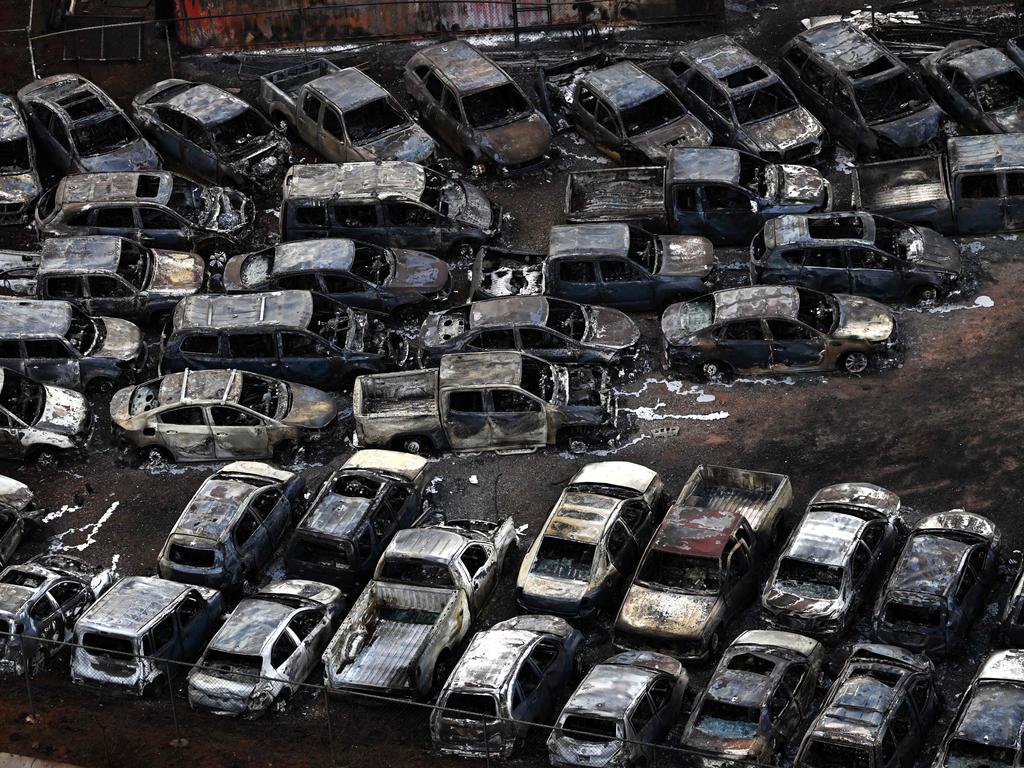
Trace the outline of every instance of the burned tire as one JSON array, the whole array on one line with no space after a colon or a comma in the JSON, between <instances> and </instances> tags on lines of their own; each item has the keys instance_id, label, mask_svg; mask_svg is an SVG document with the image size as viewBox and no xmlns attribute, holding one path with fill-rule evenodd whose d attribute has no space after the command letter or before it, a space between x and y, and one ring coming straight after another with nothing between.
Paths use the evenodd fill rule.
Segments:
<instances>
[{"instance_id":1,"label":"burned tire","mask_svg":"<svg viewBox=\"0 0 1024 768\"><path fill-rule=\"evenodd\" d=\"M725 381L731 376L731 368L725 363L718 360L707 360L700 364L698 371L699 376L703 381L712 383Z\"/></svg>"},{"instance_id":2,"label":"burned tire","mask_svg":"<svg viewBox=\"0 0 1024 768\"><path fill-rule=\"evenodd\" d=\"M115 390L115 380L105 377L99 377L91 380L86 387L87 393L91 395L108 396Z\"/></svg>"},{"instance_id":3,"label":"burned tire","mask_svg":"<svg viewBox=\"0 0 1024 768\"><path fill-rule=\"evenodd\" d=\"M870 358L866 352L856 351L847 353L840 359L840 366L841 370L849 375L859 375L865 372L868 368L870 364Z\"/></svg>"},{"instance_id":4,"label":"burned tire","mask_svg":"<svg viewBox=\"0 0 1024 768\"><path fill-rule=\"evenodd\" d=\"M149 446L138 451L138 455L140 466L157 466L161 464L168 464L174 462L174 456L166 449L159 446Z\"/></svg>"},{"instance_id":5,"label":"burned tire","mask_svg":"<svg viewBox=\"0 0 1024 768\"><path fill-rule=\"evenodd\" d=\"M434 666L431 691L439 692L447 681L452 669L452 655L449 649L445 649L439 656Z\"/></svg>"},{"instance_id":6,"label":"burned tire","mask_svg":"<svg viewBox=\"0 0 1024 768\"><path fill-rule=\"evenodd\" d=\"M934 306L941 298L939 289L934 286L920 286L913 291L910 297L911 303L918 306Z\"/></svg>"},{"instance_id":7,"label":"burned tire","mask_svg":"<svg viewBox=\"0 0 1024 768\"><path fill-rule=\"evenodd\" d=\"M427 455L433 446L432 440L422 435L412 435L396 439L396 448L405 452L420 455Z\"/></svg>"}]
</instances>

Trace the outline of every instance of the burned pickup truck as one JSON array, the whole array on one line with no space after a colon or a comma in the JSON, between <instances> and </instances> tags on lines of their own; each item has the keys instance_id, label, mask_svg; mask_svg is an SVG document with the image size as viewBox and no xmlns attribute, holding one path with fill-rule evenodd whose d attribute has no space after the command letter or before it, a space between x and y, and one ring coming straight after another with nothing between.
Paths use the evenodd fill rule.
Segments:
<instances>
[{"instance_id":1,"label":"burned pickup truck","mask_svg":"<svg viewBox=\"0 0 1024 768\"><path fill-rule=\"evenodd\" d=\"M456 452L495 451L528 451L554 444L568 433L588 434L615 423L615 402L607 371L590 367L554 365L526 354L508 351L453 354L442 357L439 368L358 377L352 394L356 438L360 445L390 447L416 453L449 449Z\"/></svg>"},{"instance_id":2,"label":"burned pickup truck","mask_svg":"<svg viewBox=\"0 0 1024 768\"><path fill-rule=\"evenodd\" d=\"M669 154L666 166L622 168L574 172L569 174L565 199L565 215L569 222L627 221L645 224L658 231L667 230L677 234L703 235L718 243L748 243L768 219L788 213L807 213L831 209L832 199L831 185L816 169L805 166L772 164L735 149L711 147L707 148L675 148Z\"/></svg>"},{"instance_id":3,"label":"burned pickup truck","mask_svg":"<svg viewBox=\"0 0 1024 768\"><path fill-rule=\"evenodd\" d=\"M324 653L325 683L329 689L351 693L398 694L422 698L445 682L458 650L474 619L492 595L517 538L511 516L500 522L459 520L403 530L396 534L379 561L372 581L364 589Z\"/></svg>"},{"instance_id":4,"label":"burned pickup truck","mask_svg":"<svg viewBox=\"0 0 1024 768\"><path fill-rule=\"evenodd\" d=\"M1024 133L975 136L961 136L948 139L946 153L860 165L854 169L852 207L891 217L912 224L921 224L950 235L983 234L1024 229Z\"/></svg>"}]
</instances>

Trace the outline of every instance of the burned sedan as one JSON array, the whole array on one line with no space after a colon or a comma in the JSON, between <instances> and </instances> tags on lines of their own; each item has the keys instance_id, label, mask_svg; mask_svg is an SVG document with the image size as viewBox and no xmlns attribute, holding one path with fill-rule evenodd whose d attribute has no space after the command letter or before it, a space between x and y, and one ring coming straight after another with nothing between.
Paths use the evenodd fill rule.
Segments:
<instances>
[{"instance_id":1,"label":"burned sedan","mask_svg":"<svg viewBox=\"0 0 1024 768\"><path fill-rule=\"evenodd\" d=\"M11 296L28 298L35 294L35 277L39 266L40 258L38 251L0 250L0 296L6 297Z\"/></svg>"},{"instance_id":2,"label":"burned sedan","mask_svg":"<svg viewBox=\"0 0 1024 768\"><path fill-rule=\"evenodd\" d=\"M530 723L543 723L552 716L571 678L583 636L563 619L552 616L524 615L504 621L476 634L440 692L430 719L431 739L441 753L472 757L510 757L525 740Z\"/></svg>"},{"instance_id":3,"label":"burned sedan","mask_svg":"<svg viewBox=\"0 0 1024 768\"><path fill-rule=\"evenodd\" d=\"M812 498L803 517L794 529L766 583L762 596L763 613L770 624L835 641L850 624L858 608L871 588L888 571L898 536L900 498L890 491L868 483L845 483L822 488Z\"/></svg>"},{"instance_id":4,"label":"burned sedan","mask_svg":"<svg viewBox=\"0 0 1024 768\"><path fill-rule=\"evenodd\" d=\"M422 323L417 341L421 365L437 364L443 354L507 349L519 350L552 362L595 364L608 364L636 354L641 332L635 322L617 309L587 305L541 296L511 296L475 302L446 310L430 313Z\"/></svg>"},{"instance_id":5,"label":"burned sedan","mask_svg":"<svg viewBox=\"0 0 1024 768\"><path fill-rule=\"evenodd\" d=\"M535 109L517 83L492 60L463 40L452 40L427 47L415 53L405 65L403 80L407 92L419 108L424 122L459 156L478 170L492 166L504 172L527 170L546 161L552 134L546 119Z\"/></svg>"},{"instance_id":6,"label":"burned sedan","mask_svg":"<svg viewBox=\"0 0 1024 768\"><path fill-rule=\"evenodd\" d=\"M291 450L303 442L315 439L335 422L339 407L329 395L313 388L235 369L214 370L185 370L119 390L111 398L110 411L114 439L120 450L148 458L170 458L176 461L200 461L272 457L287 458Z\"/></svg>"},{"instance_id":7,"label":"burned sedan","mask_svg":"<svg viewBox=\"0 0 1024 768\"><path fill-rule=\"evenodd\" d=\"M712 131L720 144L734 146L774 162L802 161L818 155L827 138L825 130L815 117L799 103L789 86L760 59L727 35L718 35L682 44L673 54L668 63L669 85L678 96Z\"/></svg>"},{"instance_id":8,"label":"burned sedan","mask_svg":"<svg viewBox=\"0 0 1024 768\"><path fill-rule=\"evenodd\" d=\"M396 532L413 524L420 514L426 477L427 459L407 453L367 448L356 452L322 484L309 505L309 510L299 523L285 550L285 561L287 573L335 585L348 593L360 587L373 572L380 556Z\"/></svg>"},{"instance_id":9,"label":"burned sedan","mask_svg":"<svg viewBox=\"0 0 1024 768\"><path fill-rule=\"evenodd\" d=\"M525 611L550 613L576 618L587 618L616 600L658 525L664 508L664 484L657 472L630 462L610 461L590 463L574 475L556 502L543 527L523 559L516 585L516 601Z\"/></svg>"},{"instance_id":10,"label":"burned sedan","mask_svg":"<svg viewBox=\"0 0 1024 768\"><path fill-rule=\"evenodd\" d=\"M867 298L840 294L830 294L789 286L757 286L722 290L698 299L670 306L661 317L665 367L678 367L706 380L715 380L736 374L792 373L836 370L857 376L891 358L898 341L895 314L885 306Z\"/></svg>"},{"instance_id":11,"label":"burned sedan","mask_svg":"<svg viewBox=\"0 0 1024 768\"><path fill-rule=\"evenodd\" d=\"M92 413L87 399L79 392L56 386L40 384L8 368L0 367L0 459L36 459L59 452L80 449L87 444L92 425Z\"/></svg>"},{"instance_id":12,"label":"burned sedan","mask_svg":"<svg viewBox=\"0 0 1024 768\"><path fill-rule=\"evenodd\" d=\"M47 659L58 654L72 638L75 621L110 585L111 573L72 556L51 553L38 555L23 564L7 566L0 574L0 627L4 634L0 635L0 674L21 675L39 670Z\"/></svg>"},{"instance_id":13,"label":"burned sedan","mask_svg":"<svg viewBox=\"0 0 1024 768\"><path fill-rule=\"evenodd\" d=\"M1000 531L989 519L961 510L925 516L915 525L875 606L874 633L879 640L900 645L913 650L943 656L956 651L974 622L983 613L999 564Z\"/></svg>"},{"instance_id":14,"label":"burned sedan","mask_svg":"<svg viewBox=\"0 0 1024 768\"><path fill-rule=\"evenodd\" d=\"M913 765L920 755L925 736L934 720L938 705L933 666L928 659L889 645L855 644L847 660L821 708L803 738L793 768L847 768L854 766L885 768L901 765Z\"/></svg>"},{"instance_id":15,"label":"burned sedan","mask_svg":"<svg viewBox=\"0 0 1024 768\"><path fill-rule=\"evenodd\" d=\"M252 716L263 713L276 703L283 706L319 663L319 658L344 610L344 597L337 588L311 581L286 580L269 584L253 596L242 601L210 641L202 656L188 675L188 696L191 707L223 714Z\"/></svg>"},{"instance_id":16,"label":"burned sedan","mask_svg":"<svg viewBox=\"0 0 1024 768\"><path fill-rule=\"evenodd\" d=\"M767 765L776 765L810 711L825 661L825 649L818 641L800 635L787 632L752 630L740 634L724 652L707 685L694 702L679 745L705 755L706 759L697 758L692 765L700 766L729 765L729 760Z\"/></svg>"},{"instance_id":17,"label":"burned sedan","mask_svg":"<svg viewBox=\"0 0 1024 768\"><path fill-rule=\"evenodd\" d=\"M9 564L16 550L25 537L39 526L45 513L38 507L31 489L25 484L4 475L0 475L0 568Z\"/></svg>"},{"instance_id":18,"label":"burned sedan","mask_svg":"<svg viewBox=\"0 0 1024 768\"><path fill-rule=\"evenodd\" d=\"M196 83L178 79L159 81L138 94L132 101L132 112L137 123L150 135L165 158L173 159L194 174L215 184L231 184L258 192L269 192L278 185L289 163L290 146L286 138L277 131L263 115L236 95L207 83Z\"/></svg>"},{"instance_id":19,"label":"burned sedan","mask_svg":"<svg viewBox=\"0 0 1024 768\"><path fill-rule=\"evenodd\" d=\"M298 289L320 292L349 306L405 317L427 305L443 301L452 289L452 278L446 262L422 252L405 249L391 249L344 238L328 238L278 244L254 253L232 257L224 267L223 286L229 292L241 292Z\"/></svg>"},{"instance_id":20,"label":"burned sedan","mask_svg":"<svg viewBox=\"0 0 1024 768\"><path fill-rule=\"evenodd\" d=\"M234 594L239 593L245 582L253 579L270 560L287 530L304 509L305 481L301 476L260 462L234 462L215 472L202 483L173 526L158 556L158 570L161 577L176 581L210 587Z\"/></svg>"},{"instance_id":21,"label":"burned sedan","mask_svg":"<svg viewBox=\"0 0 1024 768\"><path fill-rule=\"evenodd\" d=\"M629 651L618 654L594 666L572 694L562 710L547 740L549 763L556 768L579 766L598 768L626 768L657 763L658 748L677 721L686 697L689 677L679 660L658 653Z\"/></svg>"},{"instance_id":22,"label":"burned sedan","mask_svg":"<svg viewBox=\"0 0 1024 768\"><path fill-rule=\"evenodd\" d=\"M31 220L33 204L42 190L39 174L37 169L35 148L30 136L25 119L16 101L0 93L0 226L27 223Z\"/></svg>"},{"instance_id":23,"label":"burned sedan","mask_svg":"<svg viewBox=\"0 0 1024 768\"><path fill-rule=\"evenodd\" d=\"M234 295L197 295L181 300L176 308L170 333L163 350L162 364L165 370L177 372L192 369L236 368L254 373L332 390L346 388L357 375L390 370L405 362L409 347L407 341L384 324L380 317L352 309L324 295L307 291L283 291Z\"/></svg>"},{"instance_id":24,"label":"burned sedan","mask_svg":"<svg viewBox=\"0 0 1024 768\"><path fill-rule=\"evenodd\" d=\"M752 284L788 284L828 292L857 294L881 301L931 304L964 288L965 280L964 267L957 244L930 229L863 212L784 215L769 221L751 243L749 271Z\"/></svg>"},{"instance_id":25,"label":"burned sedan","mask_svg":"<svg viewBox=\"0 0 1024 768\"><path fill-rule=\"evenodd\" d=\"M977 131L985 134L1018 133L1024 130L1024 73L1018 65L999 49L989 47L977 40L965 39L951 43L941 50L922 59L921 67L925 80L938 102L948 113Z\"/></svg>"},{"instance_id":26,"label":"burned sedan","mask_svg":"<svg viewBox=\"0 0 1024 768\"><path fill-rule=\"evenodd\" d=\"M834 138L859 154L872 155L925 146L938 135L942 111L905 63L864 32L845 22L833 22L815 26L801 33L782 47L780 71L797 95L824 124Z\"/></svg>"},{"instance_id":27,"label":"burned sedan","mask_svg":"<svg viewBox=\"0 0 1024 768\"><path fill-rule=\"evenodd\" d=\"M61 74L34 81L18 90L17 97L27 114L33 130L40 143L64 174L100 172L153 170L160 168L160 157L110 96L91 82L76 74Z\"/></svg>"}]
</instances>

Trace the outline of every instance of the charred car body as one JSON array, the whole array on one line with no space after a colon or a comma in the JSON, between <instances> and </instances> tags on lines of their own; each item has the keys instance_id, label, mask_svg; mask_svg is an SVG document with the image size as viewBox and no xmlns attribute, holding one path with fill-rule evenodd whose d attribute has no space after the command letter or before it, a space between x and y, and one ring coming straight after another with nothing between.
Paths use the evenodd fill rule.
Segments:
<instances>
[{"instance_id":1,"label":"charred car body","mask_svg":"<svg viewBox=\"0 0 1024 768\"><path fill-rule=\"evenodd\" d=\"M688 674L679 661L665 655L648 652L623 652L593 666L566 703L547 740L550 764L556 768L572 766L593 766L597 768L625 768L654 762L658 750L654 745L661 744L678 719L687 694Z\"/></svg>"},{"instance_id":2,"label":"charred car body","mask_svg":"<svg viewBox=\"0 0 1024 768\"><path fill-rule=\"evenodd\" d=\"M477 187L416 164L397 162L347 163L343 165L293 165L286 175L280 221L280 234L283 241L330 237L346 237L394 248L412 248L443 253L457 253L462 246L476 247L496 235L501 225L501 210L492 205Z\"/></svg>"},{"instance_id":3,"label":"charred car body","mask_svg":"<svg viewBox=\"0 0 1024 768\"><path fill-rule=\"evenodd\" d=\"M257 110L237 96L210 84L171 79L158 82L138 94L132 101L133 118L151 136L164 157L175 160L191 172L215 184L230 184L260 192L278 185L289 163L290 145Z\"/></svg>"},{"instance_id":4,"label":"charred car body","mask_svg":"<svg viewBox=\"0 0 1024 768\"><path fill-rule=\"evenodd\" d=\"M356 452L323 483L310 503L308 512L298 524L285 550L285 562L288 573L335 585L348 593L360 587L373 572L380 556L398 530L408 527L419 517L426 477L424 470L428 462L423 457L392 451L369 449Z\"/></svg>"},{"instance_id":5,"label":"charred car body","mask_svg":"<svg viewBox=\"0 0 1024 768\"><path fill-rule=\"evenodd\" d=\"M26 112L37 139L64 174L97 172L153 170L160 167L160 160L154 149L141 135L135 126L107 94L91 82L75 74L61 74L35 81L19 89L17 97Z\"/></svg>"},{"instance_id":6,"label":"charred car body","mask_svg":"<svg viewBox=\"0 0 1024 768\"><path fill-rule=\"evenodd\" d=\"M431 713L431 739L441 753L475 757L486 756L510 757L525 739L530 723L547 721L556 710L557 704L570 680L583 636L563 619L552 616L526 615L504 621L476 634L438 696L437 707Z\"/></svg>"},{"instance_id":7,"label":"charred car body","mask_svg":"<svg viewBox=\"0 0 1024 768\"><path fill-rule=\"evenodd\" d=\"M224 608L223 597L217 590L182 584L154 577L133 576L121 579L82 614L75 626L71 663L71 680L77 684L104 685L124 689L136 694L150 694L167 683L166 677L174 662L189 662L196 658L216 628ZM158 664L157 658L166 659L171 665Z\"/></svg>"},{"instance_id":8,"label":"charred car body","mask_svg":"<svg viewBox=\"0 0 1024 768\"><path fill-rule=\"evenodd\" d=\"M317 291L353 307L401 315L417 310L426 304L443 301L451 291L452 281L447 264L428 254L406 249L392 249L342 238L332 238L284 243L253 253L233 257L226 263L223 279L224 288L230 292L240 292L296 289Z\"/></svg>"},{"instance_id":9,"label":"charred car body","mask_svg":"<svg viewBox=\"0 0 1024 768\"><path fill-rule=\"evenodd\" d=\"M358 377L353 390L353 411L356 437L360 445L399 448L412 452L450 449L456 452L488 450L507 451L532 450L554 444L567 433L590 434L615 422L616 407L614 394L610 389L608 372L593 367L555 365L519 352L485 352L445 355L438 368Z\"/></svg>"},{"instance_id":10,"label":"charred car body","mask_svg":"<svg viewBox=\"0 0 1024 768\"><path fill-rule=\"evenodd\" d=\"M917 651L946 655L956 650L977 618L983 610L999 564L1000 531L990 520L978 515L956 510L926 516L915 525L875 606L874 631L878 639Z\"/></svg>"},{"instance_id":11,"label":"charred car body","mask_svg":"<svg viewBox=\"0 0 1024 768\"><path fill-rule=\"evenodd\" d=\"M791 89L763 62L727 35L719 35L685 43L675 50L668 63L668 83L675 93L712 131L719 144L734 146L775 162L804 160L818 155L827 138L824 128L810 112L799 104Z\"/></svg>"},{"instance_id":12,"label":"charred car body","mask_svg":"<svg viewBox=\"0 0 1024 768\"><path fill-rule=\"evenodd\" d=\"M31 489L25 484L4 475L0 475L0 568L9 564L16 550L26 535L40 524L44 513L38 507Z\"/></svg>"},{"instance_id":13,"label":"charred car body","mask_svg":"<svg viewBox=\"0 0 1024 768\"><path fill-rule=\"evenodd\" d=\"M544 117L535 109L515 81L492 60L464 41L453 40L424 48L414 54L405 66L403 80L407 92L417 105L426 124L459 156L471 165L497 168L504 172L525 170L546 161L551 139L551 129Z\"/></svg>"},{"instance_id":14,"label":"charred car body","mask_svg":"<svg viewBox=\"0 0 1024 768\"><path fill-rule=\"evenodd\" d=\"M803 636L787 632L751 630L740 634L723 653L708 684L695 701L681 738L680 746L706 756L707 760L696 758L692 764L697 766L727 764L732 760L775 765L809 713L824 663L825 651L821 643Z\"/></svg>"},{"instance_id":15,"label":"charred car body","mask_svg":"<svg viewBox=\"0 0 1024 768\"><path fill-rule=\"evenodd\" d=\"M862 212L783 216L769 221L751 243L750 274L752 284L788 284L828 292L857 294L877 300L930 304L961 289L965 281L962 261L957 245L929 229Z\"/></svg>"},{"instance_id":16,"label":"charred car body","mask_svg":"<svg viewBox=\"0 0 1024 768\"><path fill-rule=\"evenodd\" d=\"M40 384L7 368L0 367L0 459L36 459L46 454L83 448L88 440L92 425L92 416L88 401L82 394L62 387Z\"/></svg>"},{"instance_id":17,"label":"charred car body","mask_svg":"<svg viewBox=\"0 0 1024 768\"><path fill-rule=\"evenodd\" d=\"M212 369L169 374L116 392L111 399L110 411L115 439L124 448L145 456L155 453L180 461L193 461L281 456L305 440L315 439L335 422L338 411L337 404L325 393L309 387L237 370Z\"/></svg>"},{"instance_id":18,"label":"charred car body","mask_svg":"<svg viewBox=\"0 0 1024 768\"><path fill-rule=\"evenodd\" d=\"M35 146L29 134L27 123L15 100L0 93L0 226L31 222L32 206L42 189L37 167Z\"/></svg>"},{"instance_id":19,"label":"charred car body","mask_svg":"<svg viewBox=\"0 0 1024 768\"><path fill-rule=\"evenodd\" d=\"M71 640L75 621L110 584L110 573L71 556L50 553L38 555L23 564L7 566L0 574L0 627L5 632L0 637L0 674L22 675L39 669L47 659L63 651L63 644Z\"/></svg>"},{"instance_id":20,"label":"charred car body","mask_svg":"<svg viewBox=\"0 0 1024 768\"><path fill-rule=\"evenodd\" d=\"M895 315L887 307L867 298L841 294L835 295L789 286L755 286L723 290L691 301L673 305L665 310L661 322L666 367L681 367L706 380L714 380L737 373L752 374L837 370L856 375L891 358L898 343Z\"/></svg>"},{"instance_id":21,"label":"charred car body","mask_svg":"<svg viewBox=\"0 0 1024 768\"><path fill-rule=\"evenodd\" d=\"M770 624L833 640L837 639L849 625L870 587L887 571L895 549L898 531L900 498L883 488L868 483L844 483L820 489L812 498L803 517L791 534L762 593L762 611Z\"/></svg>"},{"instance_id":22,"label":"charred car body","mask_svg":"<svg viewBox=\"0 0 1024 768\"><path fill-rule=\"evenodd\" d=\"M188 675L188 696L191 707L224 714L253 716L264 712L277 702L283 703L296 692L318 663L320 655L344 609L344 597L337 588L315 582L296 580L287 580L272 583L238 605L210 641L202 655Z\"/></svg>"},{"instance_id":23,"label":"charred car body","mask_svg":"<svg viewBox=\"0 0 1024 768\"><path fill-rule=\"evenodd\" d=\"M0 296L32 297L35 293L35 277L39 266L40 258L38 251L0 250Z\"/></svg>"},{"instance_id":24,"label":"charred car body","mask_svg":"<svg viewBox=\"0 0 1024 768\"><path fill-rule=\"evenodd\" d=\"M1017 573L1004 606L1000 614L1000 624L996 632L996 640L1006 647L1017 648L1024 646L1024 562L1022 562ZM0 509L2 509L2 502L0 502Z\"/></svg>"},{"instance_id":25,"label":"charred car body","mask_svg":"<svg viewBox=\"0 0 1024 768\"><path fill-rule=\"evenodd\" d=\"M304 508L305 480L299 475L257 462L234 462L215 472L200 486L172 528L158 556L158 571L162 578L238 593L246 581L254 578L269 561L285 533Z\"/></svg>"},{"instance_id":26,"label":"charred car body","mask_svg":"<svg viewBox=\"0 0 1024 768\"><path fill-rule=\"evenodd\" d=\"M438 364L443 354L495 350L518 350L552 362L565 362L589 364L608 364L636 352L640 336L639 328L630 318L615 309L586 305L540 296L511 296L475 302L446 310L430 313L422 323L417 341L421 364Z\"/></svg>"},{"instance_id":27,"label":"charred car body","mask_svg":"<svg viewBox=\"0 0 1024 768\"><path fill-rule=\"evenodd\" d=\"M179 302L174 313L172 329L163 350L162 363L168 371L199 370L234 367L255 373L333 390L341 389L358 374L392 369L405 360L409 343L387 328L380 318L352 309L321 294L295 290L235 295L200 295L188 297Z\"/></svg>"},{"instance_id":28,"label":"charred car body","mask_svg":"<svg viewBox=\"0 0 1024 768\"><path fill-rule=\"evenodd\" d=\"M800 98L824 124L834 138L859 154L874 154L924 146L935 138L939 130L942 113L908 66L873 39L845 21L818 25L801 33L782 47L780 69L782 75Z\"/></svg>"},{"instance_id":29,"label":"charred car body","mask_svg":"<svg viewBox=\"0 0 1024 768\"><path fill-rule=\"evenodd\" d=\"M664 506L663 497L664 484L658 473L640 465L627 462L610 461L589 464L574 475L556 502L543 527L523 559L516 585L516 601L525 611L549 613L576 618L587 617L612 603L619 595L658 525Z\"/></svg>"}]
</instances>

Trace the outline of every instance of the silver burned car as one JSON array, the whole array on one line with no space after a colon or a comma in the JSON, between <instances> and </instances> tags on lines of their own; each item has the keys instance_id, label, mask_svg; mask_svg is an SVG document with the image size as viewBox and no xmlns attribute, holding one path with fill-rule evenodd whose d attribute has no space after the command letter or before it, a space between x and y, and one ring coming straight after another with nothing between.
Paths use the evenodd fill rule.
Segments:
<instances>
[{"instance_id":1,"label":"silver burned car","mask_svg":"<svg viewBox=\"0 0 1024 768\"><path fill-rule=\"evenodd\" d=\"M8 96L0 94L0 225L27 223L31 218L32 205L42 190L36 162L36 152L24 117L16 102Z\"/></svg>"},{"instance_id":2,"label":"silver burned car","mask_svg":"<svg viewBox=\"0 0 1024 768\"><path fill-rule=\"evenodd\" d=\"M254 715L265 711L276 702L285 703L319 663L321 653L328 642L344 608L344 598L337 588L312 581L288 580L270 584L254 596L241 602L210 642L202 656L188 676L188 697L193 708L235 715Z\"/></svg>"},{"instance_id":3,"label":"silver burned car","mask_svg":"<svg viewBox=\"0 0 1024 768\"><path fill-rule=\"evenodd\" d=\"M88 441L92 424L92 416L87 399L80 393L60 387L40 384L7 368L0 367L0 459L20 459L35 460L54 453L83 448Z\"/></svg>"}]
</instances>

